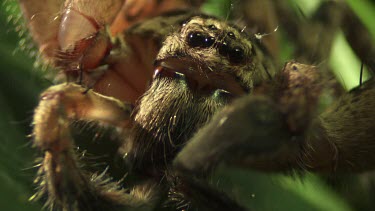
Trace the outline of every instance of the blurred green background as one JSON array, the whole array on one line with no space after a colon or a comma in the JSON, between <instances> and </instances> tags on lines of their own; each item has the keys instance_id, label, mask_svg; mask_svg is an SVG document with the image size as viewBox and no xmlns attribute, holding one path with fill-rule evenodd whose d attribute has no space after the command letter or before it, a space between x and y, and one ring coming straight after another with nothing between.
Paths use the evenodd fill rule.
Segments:
<instances>
[{"instance_id":1,"label":"blurred green background","mask_svg":"<svg viewBox=\"0 0 375 211\"><path fill-rule=\"evenodd\" d=\"M34 67L34 60L29 52L20 50L18 46L19 36L14 29L17 25L13 23L17 16L18 10L14 8L15 3L11 1L0 3L0 112L0 210L40 210L41 206L36 203L31 203L27 200L34 193L33 181L36 169L32 168L37 153L31 148L30 140L26 136L31 133L30 125L34 109L37 104L39 92L50 84L42 75L41 71ZM325 184L320 178L309 174L302 180L280 175L271 175L235 169L221 168L215 177L219 182L218 186L228 190L234 197L255 210L319 210L340 211L353 210L352 206L342 197ZM342 35L338 35L334 45L332 55L329 61L339 78L343 78L348 89L357 85L359 76L360 63L348 46ZM346 0L356 12L369 29L375 36L375 1L363 0ZM224 16L228 4L228 0L210 0L206 6L205 10ZM293 0L290 4L295 4L308 14L319 4L320 0ZM353 198L363 200L363 207L367 207L370 195L355 195L358 193L353 191Z\"/></svg>"}]
</instances>

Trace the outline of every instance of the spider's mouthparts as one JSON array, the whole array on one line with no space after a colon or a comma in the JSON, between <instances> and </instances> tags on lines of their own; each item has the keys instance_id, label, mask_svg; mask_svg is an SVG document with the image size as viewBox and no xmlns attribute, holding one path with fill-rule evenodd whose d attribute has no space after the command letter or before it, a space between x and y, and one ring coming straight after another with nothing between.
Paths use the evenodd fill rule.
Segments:
<instances>
[{"instance_id":1,"label":"spider's mouthparts","mask_svg":"<svg viewBox=\"0 0 375 211\"><path fill-rule=\"evenodd\" d=\"M234 75L226 72L215 70L202 64L199 64L195 61L189 58L176 58L167 58L156 62L154 74L154 79L158 77L167 77L182 80L186 82L190 89L191 89L202 94L210 94L219 92L235 96L240 96L246 93L245 89L238 83Z\"/></svg>"}]
</instances>

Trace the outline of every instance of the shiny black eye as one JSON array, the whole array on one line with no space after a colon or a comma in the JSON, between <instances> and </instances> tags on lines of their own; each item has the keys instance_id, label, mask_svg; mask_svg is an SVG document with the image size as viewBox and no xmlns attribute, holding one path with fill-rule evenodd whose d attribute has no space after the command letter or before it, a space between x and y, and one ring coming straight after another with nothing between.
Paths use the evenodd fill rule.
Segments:
<instances>
[{"instance_id":1,"label":"shiny black eye","mask_svg":"<svg viewBox=\"0 0 375 211\"><path fill-rule=\"evenodd\" d=\"M232 49L231 50L229 54L229 58L231 62L236 63L241 63L244 59L244 51L243 49L239 47L236 47Z\"/></svg>"},{"instance_id":2,"label":"shiny black eye","mask_svg":"<svg viewBox=\"0 0 375 211\"><path fill-rule=\"evenodd\" d=\"M188 37L187 41L189 46L192 47L200 47L205 48L209 47L213 45L215 41L215 38L213 37L206 36L199 32L193 32L188 35Z\"/></svg>"},{"instance_id":3,"label":"shiny black eye","mask_svg":"<svg viewBox=\"0 0 375 211\"><path fill-rule=\"evenodd\" d=\"M230 38L235 39L236 37L233 32L228 32L227 34Z\"/></svg>"},{"instance_id":4,"label":"shiny black eye","mask_svg":"<svg viewBox=\"0 0 375 211\"><path fill-rule=\"evenodd\" d=\"M244 58L244 51L243 49L239 47L235 47L233 48L229 47L227 43L225 42L224 42L220 45L219 50L219 54L220 54L227 57L231 63L233 63L237 64L243 62Z\"/></svg>"},{"instance_id":5,"label":"shiny black eye","mask_svg":"<svg viewBox=\"0 0 375 211\"><path fill-rule=\"evenodd\" d=\"M211 30L217 30L217 27L214 25L210 25L207 27Z\"/></svg>"},{"instance_id":6,"label":"shiny black eye","mask_svg":"<svg viewBox=\"0 0 375 211\"><path fill-rule=\"evenodd\" d=\"M213 45L215 41L215 38L213 37L209 37L205 38L205 47L208 47Z\"/></svg>"},{"instance_id":7,"label":"shiny black eye","mask_svg":"<svg viewBox=\"0 0 375 211\"><path fill-rule=\"evenodd\" d=\"M198 32L193 32L195 33L190 33L188 36L188 45L191 47L199 47L203 45L204 43L206 38L204 37L202 33Z\"/></svg>"},{"instance_id":8,"label":"shiny black eye","mask_svg":"<svg viewBox=\"0 0 375 211\"><path fill-rule=\"evenodd\" d=\"M230 50L230 49L227 43L225 42L223 42L219 47L219 54L224 55L222 56L227 56L229 54Z\"/></svg>"}]
</instances>

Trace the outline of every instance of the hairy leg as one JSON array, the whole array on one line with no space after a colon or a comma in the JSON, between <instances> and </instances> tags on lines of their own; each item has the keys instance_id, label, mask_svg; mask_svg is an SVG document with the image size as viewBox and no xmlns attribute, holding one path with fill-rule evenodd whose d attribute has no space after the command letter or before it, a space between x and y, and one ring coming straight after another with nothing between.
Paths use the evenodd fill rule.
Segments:
<instances>
[{"instance_id":1,"label":"hairy leg","mask_svg":"<svg viewBox=\"0 0 375 211\"><path fill-rule=\"evenodd\" d=\"M34 145L42 151L44 155L43 160L40 165L39 174L37 181L40 184L39 191L34 198L47 197L47 204L52 208L58 208L70 210L97 210L127 208L127 210L149 210L155 202L157 189L153 183L142 184L129 191L124 190L121 186L104 172L100 174L91 173L82 169L82 165L75 150L75 144L70 132L70 124L75 120L82 120L90 122L97 122L100 124L113 126L121 130L128 124L129 116L131 111L130 107L113 98L103 96L92 91L73 84L62 84L50 88L41 95L41 102L35 111L34 122Z\"/></svg>"},{"instance_id":2,"label":"hairy leg","mask_svg":"<svg viewBox=\"0 0 375 211\"><path fill-rule=\"evenodd\" d=\"M202 210L227 210L242 211L246 210L243 206L239 205L237 201L233 199L224 192L219 190L200 178L192 177L191 175L181 174L177 173L172 176L170 175L167 176L170 188L168 192L168 200L166 205L173 208L177 210L193 210L197 209Z\"/></svg>"},{"instance_id":3,"label":"hairy leg","mask_svg":"<svg viewBox=\"0 0 375 211\"><path fill-rule=\"evenodd\" d=\"M317 109L319 103L331 89L326 82L321 81L321 77L314 77L317 72L316 67L294 63L288 63L281 74L276 80L276 89L269 89L263 86L258 88L258 92L240 99L217 115L213 119L207 126L200 130L180 153L175 160L176 167L181 170L195 173L206 172L222 161L230 162L248 168L260 169L266 171L287 171L295 169L329 173L344 172L359 172L375 169L374 146L375 128L371 121L375 114L375 96L374 81L370 80L357 89L345 94L336 102L323 112ZM278 95L267 94L272 92Z\"/></svg>"}]
</instances>

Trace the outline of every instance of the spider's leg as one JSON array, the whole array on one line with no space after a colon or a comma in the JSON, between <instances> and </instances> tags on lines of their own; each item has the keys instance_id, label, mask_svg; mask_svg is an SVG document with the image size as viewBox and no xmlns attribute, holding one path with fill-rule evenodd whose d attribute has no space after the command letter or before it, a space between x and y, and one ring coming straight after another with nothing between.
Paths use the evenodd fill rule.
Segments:
<instances>
[{"instance_id":1,"label":"spider's leg","mask_svg":"<svg viewBox=\"0 0 375 211\"><path fill-rule=\"evenodd\" d=\"M374 78L372 78L360 86L345 94L315 120L310 135L307 140L311 148L306 155L306 160L311 166L313 170L324 171L353 172L361 172L373 170L375 167L375 158L374 154L375 144L375 125L372 123L375 116L375 83ZM331 147L327 146L329 150L322 148L327 142ZM331 151L331 154L323 154L325 150L327 152ZM323 157L328 160L322 160Z\"/></svg>"},{"instance_id":2,"label":"spider's leg","mask_svg":"<svg viewBox=\"0 0 375 211\"><path fill-rule=\"evenodd\" d=\"M285 30L292 40L292 42L296 44L295 58L300 62L309 63L320 63L325 61L329 57L333 42L341 27L345 37L352 48L357 55L373 72L375 68L374 60L375 54L375 43L366 27L350 7L345 1L323 1L310 18L301 19L291 8L285 1L272 1L272 2L275 8L278 19L282 29Z\"/></svg>"},{"instance_id":3,"label":"spider's leg","mask_svg":"<svg viewBox=\"0 0 375 211\"><path fill-rule=\"evenodd\" d=\"M256 164L260 164L259 168L270 170L283 170L287 168L291 165L288 161L295 162L294 156L299 152L300 143L297 136L303 134L304 129L309 125L308 121L316 103L321 90L316 82L319 78L319 74L314 67L291 62L286 65L280 75L275 78L273 88L266 84L256 88L252 94L242 97L230 105L214 116L210 123L198 132L176 158L175 163L179 169L204 173L216 165L219 161L231 159L232 161L249 156L254 158ZM271 163L274 159L278 162Z\"/></svg>"},{"instance_id":4,"label":"spider's leg","mask_svg":"<svg viewBox=\"0 0 375 211\"><path fill-rule=\"evenodd\" d=\"M372 72L374 75L375 71L375 41L369 31L359 18L347 5L343 5L344 17L341 26L345 36L349 44L360 59Z\"/></svg>"},{"instance_id":5,"label":"spider's leg","mask_svg":"<svg viewBox=\"0 0 375 211\"><path fill-rule=\"evenodd\" d=\"M97 21L99 25L104 25L112 22L124 1L120 0L94 1L81 1L59 0L42 1L34 0L20 0L19 3L27 26L33 39L39 48L39 51L42 55L44 60L51 64L55 65L56 59L56 52L60 51L65 38L75 41L80 39L73 39L83 34L88 35L87 32L90 24L89 21L85 21L83 17L91 17ZM65 25L64 21L69 23ZM82 31L82 26L84 26Z\"/></svg>"},{"instance_id":6,"label":"spider's leg","mask_svg":"<svg viewBox=\"0 0 375 211\"><path fill-rule=\"evenodd\" d=\"M130 107L113 98L103 96L85 88L72 84L62 84L50 88L41 95L41 100L39 105L35 111L33 137L34 135L34 145L42 151L44 155L39 171L39 176L37 181L40 185L40 190L35 196L36 198L47 197L47 205L53 208L60 208L66 210L97 210L127 208L146 208L153 203L155 185L145 185L136 187L133 191L125 192L120 186L104 173L100 174L91 174L81 169L81 165L75 152L73 139L72 139L69 127L73 120L82 120L96 122L114 126L122 130L126 125L131 111Z\"/></svg>"},{"instance_id":7,"label":"spider's leg","mask_svg":"<svg viewBox=\"0 0 375 211\"><path fill-rule=\"evenodd\" d=\"M331 1L326 1L322 3L310 17L306 17L303 13L301 19L291 7L291 5L280 1L273 1L280 25L280 28L286 31L290 37L292 42L297 46L293 56L300 62L312 64L315 63L321 63L330 55L330 51L332 47L333 41L342 21L343 13L339 5Z\"/></svg>"},{"instance_id":8,"label":"spider's leg","mask_svg":"<svg viewBox=\"0 0 375 211\"><path fill-rule=\"evenodd\" d=\"M204 175L215 167L220 162L224 160L233 159L248 155L260 156L265 155L271 155L276 152L285 145L292 136L288 131L286 123L284 122L282 114L272 100L264 96L248 96L237 101L231 106L225 108L215 116L206 126L199 130L177 156L174 162L175 166L179 171L197 174L201 173Z\"/></svg>"},{"instance_id":9,"label":"spider's leg","mask_svg":"<svg viewBox=\"0 0 375 211\"><path fill-rule=\"evenodd\" d=\"M270 0L246 0L242 1L233 1L234 10L233 15L235 19L239 22L239 26L243 25L243 30L247 31L251 34L255 34L257 39L266 47L268 51L275 60L277 60L279 56L278 33L274 33L278 30L278 26L277 15L274 6L273 2ZM260 11L259 8L263 8Z\"/></svg>"},{"instance_id":10,"label":"spider's leg","mask_svg":"<svg viewBox=\"0 0 375 211\"><path fill-rule=\"evenodd\" d=\"M111 25L111 31L113 35L115 35L127 29L135 23L144 20L148 18L154 17L163 13L170 11L187 10L192 8L189 7L199 7L205 0L193 0L195 1L187 0L150 0L152 1L146 0L127 0L123 5L116 18Z\"/></svg>"},{"instance_id":11,"label":"spider's leg","mask_svg":"<svg viewBox=\"0 0 375 211\"><path fill-rule=\"evenodd\" d=\"M314 76L314 67L295 63L288 63L285 67L279 80L280 85L276 90L277 96L267 95L266 92L272 93L272 89L265 92L255 93L240 99L214 117L210 123L198 132L176 158L175 164L178 169L195 173L207 171L221 161L231 162L241 166L268 171L308 170L328 173L362 171L374 169L375 165L374 150L375 125L371 123L375 115L375 89L373 80L368 81L360 87L345 94L326 111L322 113L315 108L329 90L322 90L321 87L328 86L326 82L318 83L321 78Z\"/></svg>"},{"instance_id":12,"label":"spider's leg","mask_svg":"<svg viewBox=\"0 0 375 211\"><path fill-rule=\"evenodd\" d=\"M246 209L240 205L233 199L229 197L226 193L215 188L208 184L205 180L201 180L197 178L190 175L178 174L171 176L167 176L170 183L170 188L168 192L168 200L166 205L169 206L174 207L179 210L191 210L188 208L195 208L201 210L228 210L245 211Z\"/></svg>"},{"instance_id":13,"label":"spider's leg","mask_svg":"<svg viewBox=\"0 0 375 211\"><path fill-rule=\"evenodd\" d=\"M178 9L189 9L190 6L199 7L205 0L180 0L176 1L168 0L137 1L131 0L112 0L100 1L90 0L82 1L60 0L54 0L43 2L36 0L20 0L19 3L27 26L33 39L36 43L40 53L42 54L44 61L55 66L57 61L56 52L70 50L70 47L74 47L78 41L92 37L105 26L109 26L112 37L123 32L136 23L161 14L161 13ZM87 49L87 46L82 47Z\"/></svg>"}]
</instances>

